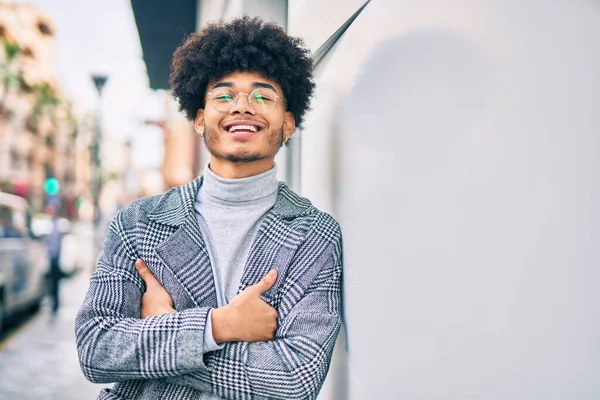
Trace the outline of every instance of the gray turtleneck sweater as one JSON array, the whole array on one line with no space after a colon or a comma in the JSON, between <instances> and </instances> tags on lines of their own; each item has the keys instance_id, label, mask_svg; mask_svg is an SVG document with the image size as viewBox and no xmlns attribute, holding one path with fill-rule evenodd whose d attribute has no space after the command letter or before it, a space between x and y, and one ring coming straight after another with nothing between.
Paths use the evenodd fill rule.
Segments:
<instances>
[{"instance_id":1,"label":"gray turtleneck sweater","mask_svg":"<svg viewBox=\"0 0 600 400\"><path fill-rule=\"evenodd\" d=\"M279 183L276 178L276 166L261 174L241 179L224 179L212 172L208 163L205 168L203 181L194 205L199 226L205 240L214 275L218 306L220 307L229 303L237 294L245 264L253 241L262 221L268 210L272 208L277 198ZM211 312L207 318L204 340L204 348L206 352L215 350L223 347L216 344L212 335Z\"/></svg>"}]
</instances>

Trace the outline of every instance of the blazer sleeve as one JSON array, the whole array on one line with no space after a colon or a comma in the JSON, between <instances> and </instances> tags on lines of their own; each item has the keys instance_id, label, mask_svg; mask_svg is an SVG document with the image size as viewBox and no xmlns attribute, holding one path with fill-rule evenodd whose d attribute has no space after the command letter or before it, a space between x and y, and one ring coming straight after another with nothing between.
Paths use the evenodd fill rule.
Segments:
<instances>
[{"instance_id":1,"label":"blazer sleeve","mask_svg":"<svg viewBox=\"0 0 600 400\"><path fill-rule=\"evenodd\" d=\"M290 312L281 319L274 340L265 342L228 342L224 349L205 354L205 367L192 373L165 379L168 383L195 388L204 392L210 392L229 399L315 399L327 374L336 338L341 325L341 278L342 274L341 235L339 227L335 222L335 241L323 249L316 249L310 246L302 249L296 255L291 263L301 263L306 259L305 255L317 251L321 252L312 265L301 267L313 276L312 281L297 302L291 305ZM284 293L282 303L294 297Z\"/></svg>"},{"instance_id":2,"label":"blazer sleeve","mask_svg":"<svg viewBox=\"0 0 600 400\"><path fill-rule=\"evenodd\" d=\"M141 299L145 289L145 284L136 272L134 264L138 257L134 244L135 219L129 210L122 210L117 215L109 228L95 272L91 278L88 292L75 320L76 341L80 365L86 378L95 383L105 383L136 379L151 379L168 377L189 372L201 368L205 368L203 356L204 330L209 308L195 308L176 313L140 319Z\"/></svg>"}]
</instances>

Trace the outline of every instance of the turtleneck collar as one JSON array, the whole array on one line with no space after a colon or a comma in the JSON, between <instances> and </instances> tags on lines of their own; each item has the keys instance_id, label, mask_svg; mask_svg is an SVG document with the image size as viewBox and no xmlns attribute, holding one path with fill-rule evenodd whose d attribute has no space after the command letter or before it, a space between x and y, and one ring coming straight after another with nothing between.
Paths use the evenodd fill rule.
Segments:
<instances>
[{"instance_id":1,"label":"turtleneck collar","mask_svg":"<svg viewBox=\"0 0 600 400\"><path fill-rule=\"evenodd\" d=\"M277 169L276 165L269 170L263 173L249 177L238 179L226 179L217 175L210 169L210 165L206 164L204 171L204 178L201 188L198 193L198 201L206 203L211 203L226 206L236 206L252 205L271 196L276 196L279 186L276 176Z\"/></svg>"}]
</instances>

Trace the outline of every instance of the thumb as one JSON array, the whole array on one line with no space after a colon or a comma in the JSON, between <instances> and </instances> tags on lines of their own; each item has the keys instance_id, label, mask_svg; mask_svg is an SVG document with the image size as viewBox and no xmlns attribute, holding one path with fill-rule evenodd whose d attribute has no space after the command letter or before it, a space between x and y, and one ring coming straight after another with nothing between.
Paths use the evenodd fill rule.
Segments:
<instances>
[{"instance_id":1,"label":"thumb","mask_svg":"<svg viewBox=\"0 0 600 400\"><path fill-rule=\"evenodd\" d=\"M155 284L159 283L145 263L142 259L138 259L135 263L135 266L138 273L142 279L143 279L147 286L155 285Z\"/></svg>"},{"instance_id":2,"label":"thumb","mask_svg":"<svg viewBox=\"0 0 600 400\"><path fill-rule=\"evenodd\" d=\"M277 272L275 269L271 269L259 282L249 287L251 291L259 295L270 289L276 281L277 276Z\"/></svg>"}]
</instances>

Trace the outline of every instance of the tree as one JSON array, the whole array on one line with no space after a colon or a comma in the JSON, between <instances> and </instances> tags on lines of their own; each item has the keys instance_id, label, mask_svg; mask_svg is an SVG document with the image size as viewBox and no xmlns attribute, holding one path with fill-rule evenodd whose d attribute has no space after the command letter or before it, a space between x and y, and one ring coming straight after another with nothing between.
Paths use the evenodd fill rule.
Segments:
<instances>
[{"instance_id":1,"label":"tree","mask_svg":"<svg viewBox=\"0 0 600 400\"><path fill-rule=\"evenodd\" d=\"M11 41L5 37L2 37L2 44L1 48L4 54L4 59L0 65L0 81L2 84L0 96L0 115L2 115L4 111L9 92L17 86L18 89L23 88L25 83L23 79L23 75L20 69L16 68L15 61L22 51L20 47L17 43Z\"/></svg>"}]
</instances>

